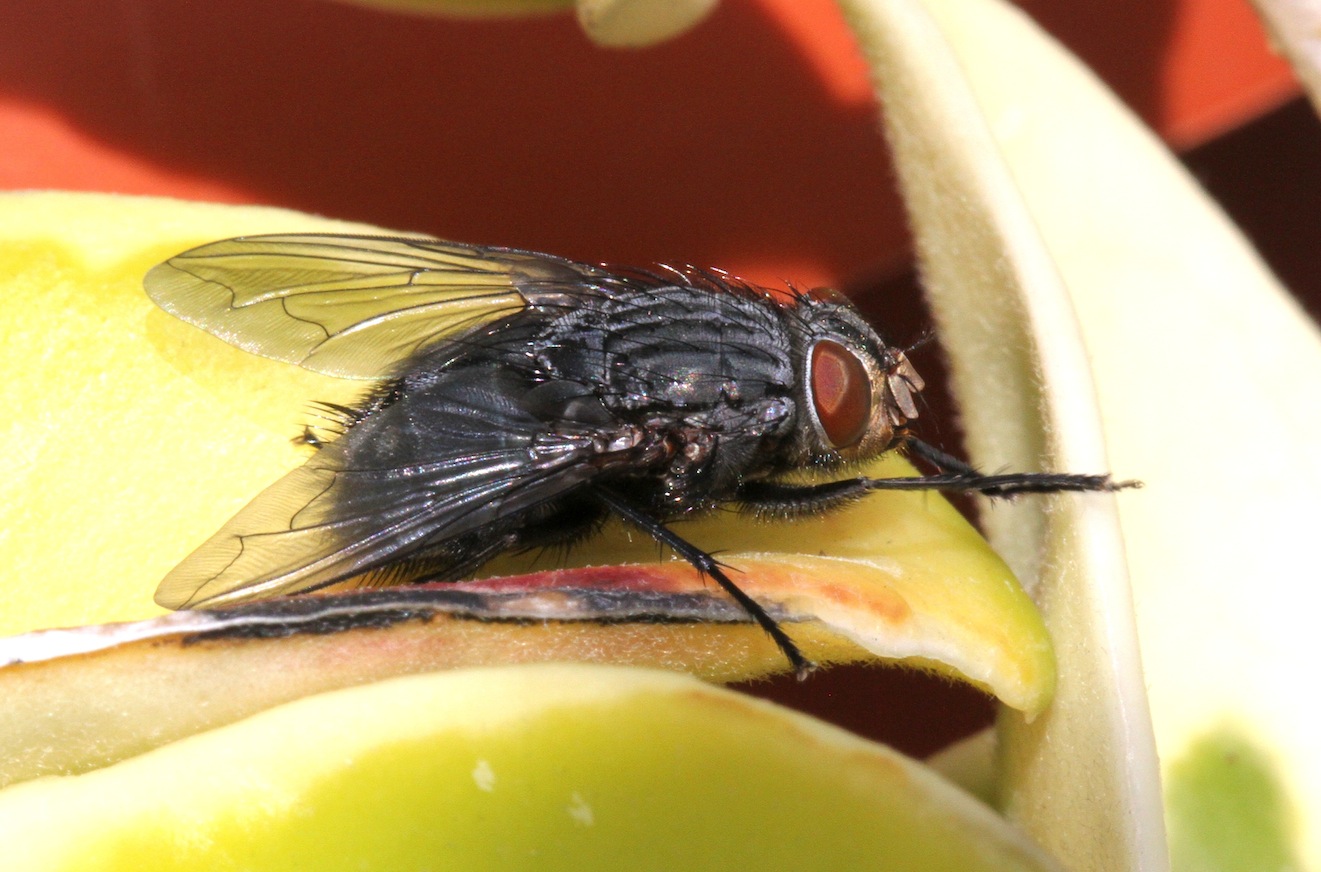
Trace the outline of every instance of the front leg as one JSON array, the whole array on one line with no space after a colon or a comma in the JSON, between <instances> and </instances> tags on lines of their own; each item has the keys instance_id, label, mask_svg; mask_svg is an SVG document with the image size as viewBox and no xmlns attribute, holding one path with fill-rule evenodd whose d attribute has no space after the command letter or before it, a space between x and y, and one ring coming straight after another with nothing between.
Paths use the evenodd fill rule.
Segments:
<instances>
[{"instance_id":1,"label":"front leg","mask_svg":"<svg viewBox=\"0 0 1321 872\"><path fill-rule=\"evenodd\" d=\"M822 514L860 498L870 492L867 484L871 479L855 478L809 485L762 481L745 482L739 489L734 499L742 509L766 520L789 520Z\"/></svg>"},{"instance_id":2,"label":"front leg","mask_svg":"<svg viewBox=\"0 0 1321 872\"><path fill-rule=\"evenodd\" d=\"M911 454L935 467L939 474L934 476L923 476L922 480L933 482L932 489L952 491L971 491L994 497L1007 497L1022 493L1098 492L1111 492L1124 489L1141 487L1141 482L1130 480L1114 482L1108 474L1089 474L1041 472L1027 473L984 474L969 464L909 434L904 434L902 444ZM874 485L871 489L881 489Z\"/></svg>"},{"instance_id":3,"label":"front leg","mask_svg":"<svg viewBox=\"0 0 1321 872\"><path fill-rule=\"evenodd\" d=\"M896 478L874 478L860 477L816 484L796 484L760 481L744 482L734 500L755 514L772 519L789 519L816 515L848 503L876 490L926 490L974 492L994 497L1007 497L1022 493L1109 492L1141 485L1133 481L1115 482L1107 475L1060 473L1012 473L989 475L909 435L903 443L915 456L937 468L938 474Z\"/></svg>"}]
</instances>

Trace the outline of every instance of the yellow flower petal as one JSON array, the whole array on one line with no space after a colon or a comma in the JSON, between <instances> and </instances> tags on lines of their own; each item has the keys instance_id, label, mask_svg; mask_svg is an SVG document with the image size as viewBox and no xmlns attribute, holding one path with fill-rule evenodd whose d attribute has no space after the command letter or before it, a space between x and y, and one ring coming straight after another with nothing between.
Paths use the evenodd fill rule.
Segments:
<instances>
[{"instance_id":1,"label":"yellow flower petal","mask_svg":"<svg viewBox=\"0 0 1321 872\"><path fill-rule=\"evenodd\" d=\"M141 277L153 263L201 241L244 233L351 228L286 211L95 195L13 194L0 197L0 266L8 299L5 355L7 407L25 453L4 458L16 497L0 505L0 553L9 568L3 622L8 633L160 615L151 598L157 579L258 491L306 456L290 443L314 398L347 403L364 388L239 351L155 309L140 288ZM0 694L13 702L0 711L4 783L50 772L82 771L308 693L429 669L541 659L587 659L685 669L720 681L746 678L785 668L784 660L761 632L744 625L526 624L485 628L406 624L388 630L201 646L186 644L197 629L168 630L136 644L119 644L136 632L103 628L6 640L0 660L35 661L0 670ZM1003 564L945 501L933 494L880 493L820 519L773 525L726 513L677 527L696 544L718 552L751 596L786 613L789 630L823 663L883 657L962 677L1032 715L1046 707L1054 685L1053 654L1038 614ZM631 577L651 590L682 592L728 611L728 603L682 561L660 561L651 541L617 526L573 552L569 566L633 563L632 568L533 578L527 589L622 585ZM487 573L526 573L538 566L516 556L493 564ZM876 474L903 475L912 469L893 457L872 468ZM86 652L88 638L95 652L51 658L51 644Z\"/></svg>"}]
</instances>

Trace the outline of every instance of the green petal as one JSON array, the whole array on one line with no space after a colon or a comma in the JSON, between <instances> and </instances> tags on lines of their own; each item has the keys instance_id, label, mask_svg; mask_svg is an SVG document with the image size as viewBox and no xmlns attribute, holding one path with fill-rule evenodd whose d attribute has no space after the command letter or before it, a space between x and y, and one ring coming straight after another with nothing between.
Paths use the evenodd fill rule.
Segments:
<instances>
[{"instance_id":1,"label":"green petal","mask_svg":"<svg viewBox=\"0 0 1321 872\"><path fill-rule=\"evenodd\" d=\"M650 869L993 870L1045 870L1052 866L1023 836L983 806L911 760L794 713L672 674L606 667L542 666L459 671L407 678L309 698L87 775L39 780L0 792L0 836L7 870L397 869Z\"/></svg>"}]
</instances>

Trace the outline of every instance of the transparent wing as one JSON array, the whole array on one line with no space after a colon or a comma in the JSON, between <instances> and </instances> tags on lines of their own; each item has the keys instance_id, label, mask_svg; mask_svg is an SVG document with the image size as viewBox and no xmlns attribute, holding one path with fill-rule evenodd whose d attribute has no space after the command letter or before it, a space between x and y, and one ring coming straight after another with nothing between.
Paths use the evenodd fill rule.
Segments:
<instances>
[{"instance_id":1,"label":"transparent wing","mask_svg":"<svg viewBox=\"0 0 1321 872\"><path fill-rule=\"evenodd\" d=\"M170 573L159 585L156 602L171 609L207 606L311 590L410 559L424 549L434 550L461 537L561 496L598 473L600 467L587 462L590 440L568 438L557 448L542 435L536 453L529 450L531 438L506 439L499 447L478 450L466 445L429 462L383 467L370 463L357 468L345 464L344 439L322 449L308 463L271 485Z\"/></svg>"},{"instance_id":2,"label":"transparent wing","mask_svg":"<svg viewBox=\"0 0 1321 872\"><path fill-rule=\"evenodd\" d=\"M324 234L283 234L236 238L210 243L178 255L151 269L143 281L148 295L164 310L244 350L335 376L354 378L377 378L423 346L531 305L563 304L571 296L589 292L610 274L600 268L532 252L458 245L440 240Z\"/></svg>"}]
</instances>

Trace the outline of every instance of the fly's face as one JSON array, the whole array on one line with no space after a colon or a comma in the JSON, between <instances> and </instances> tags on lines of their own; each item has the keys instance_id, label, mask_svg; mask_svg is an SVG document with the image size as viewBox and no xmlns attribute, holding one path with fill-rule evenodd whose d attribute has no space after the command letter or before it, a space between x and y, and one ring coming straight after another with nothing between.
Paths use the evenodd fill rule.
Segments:
<instances>
[{"instance_id":1,"label":"fly's face","mask_svg":"<svg viewBox=\"0 0 1321 872\"><path fill-rule=\"evenodd\" d=\"M799 298L795 311L801 407L806 420L801 433L802 449L814 464L833 465L869 459L893 447L910 419L918 417L915 396L925 384L901 350L887 345L839 293L823 289Z\"/></svg>"}]
</instances>

